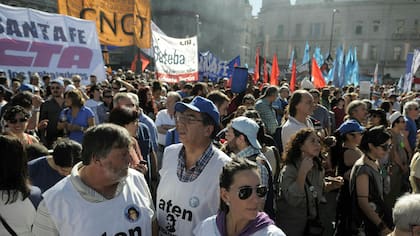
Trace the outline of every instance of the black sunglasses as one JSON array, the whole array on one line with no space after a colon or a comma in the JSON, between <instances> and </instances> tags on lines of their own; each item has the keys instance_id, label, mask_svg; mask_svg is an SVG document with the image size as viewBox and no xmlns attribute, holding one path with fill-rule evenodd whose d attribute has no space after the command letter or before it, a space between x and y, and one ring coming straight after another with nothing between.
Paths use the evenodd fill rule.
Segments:
<instances>
[{"instance_id":1,"label":"black sunglasses","mask_svg":"<svg viewBox=\"0 0 420 236\"><path fill-rule=\"evenodd\" d=\"M28 121L28 118L22 118L18 119L12 119L7 122L9 122L13 124L16 124L18 122L23 123Z\"/></svg>"},{"instance_id":2,"label":"black sunglasses","mask_svg":"<svg viewBox=\"0 0 420 236\"><path fill-rule=\"evenodd\" d=\"M378 146L381 147L384 151L388 151L392 148L392 144L383 144Z\"/></svg>"},{"instance_id":3,"label":"black sunglasses","mask_svg":"<svg viewBox=\"0 0 420 236\"><path fill-rule=\"evenodd\" d=\"M250 186L243 186L239 188L238 195L239 199L244 200L248 199L252 194L254 188ZM267 194L268 190L266 186L262 185L255 187L257 196L261 198L265 196Z\"/></svg>"}]
</instances>

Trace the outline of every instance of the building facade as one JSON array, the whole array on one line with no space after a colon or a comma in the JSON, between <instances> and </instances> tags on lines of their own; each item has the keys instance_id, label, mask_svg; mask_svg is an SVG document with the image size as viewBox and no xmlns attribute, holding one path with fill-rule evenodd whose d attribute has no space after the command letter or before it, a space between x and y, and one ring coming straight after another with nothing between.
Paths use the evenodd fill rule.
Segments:
<instances>
[{"instance_id":1,"label":"building facade","mask_svg":"<svg viewBox=\"0 0 420 236\"><path fill-rule=\"evenodd\" d=\"M263 0L263 5L258 17L256 47L261 47L263 54L270 58L274 52L278 54L280 64L288 64L289 56L294 47L298 61L302 59L306 40L312 48L316 46L321 47L322 54L327 55L331 44L331 54L335 57L335 49L338 45L342 45L346 51L351 46L357 48L358 57L361 74L373 74L377 62L379 66L379 73L387 77L399 78L404 73L407 54L420 46L420 16L417 12L420 8L420 2L413 0L300 0L293 1L286 0Z\"/></svg>"}]
</instances>

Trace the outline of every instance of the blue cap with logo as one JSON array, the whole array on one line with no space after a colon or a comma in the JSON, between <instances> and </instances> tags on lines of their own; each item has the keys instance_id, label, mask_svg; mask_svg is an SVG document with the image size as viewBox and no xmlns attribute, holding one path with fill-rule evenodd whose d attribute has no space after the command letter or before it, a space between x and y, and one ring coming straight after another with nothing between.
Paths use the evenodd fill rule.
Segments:
<instances>
[{"instance_id":1,"label":"blue cap with logo","mask_svg":"<svg viewBox=\"0 0 420 236\"><path fill-rule=\"evenodd\" d=\"M185 103L179 102L175 104L175 111L178 112L183 112L187 109L190 109L197 112L204 113L208 114L214 121L218 126L220 121L220 116L217 108L213 102L208 99L204 98L200 96L196 96L190 103Z\"/></svg>"}]
</instances>

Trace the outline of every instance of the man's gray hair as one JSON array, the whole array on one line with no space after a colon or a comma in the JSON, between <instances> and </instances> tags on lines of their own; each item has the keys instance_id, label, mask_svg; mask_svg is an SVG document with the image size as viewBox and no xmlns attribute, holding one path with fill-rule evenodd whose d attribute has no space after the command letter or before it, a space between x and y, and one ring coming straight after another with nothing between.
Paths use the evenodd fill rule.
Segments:
<instances>
[{"instance_id":1,"label":"man's gray hair","mask_svg":"<svg viewBox=\"0 0 420 236\"><path fill-rule=\"evenodd\" d=\"M403 108L403 115L406 116L409 110L413 108L418 108L419 106L418 102L416 101L410 101L406 103L405 104Z\"/></svg>"},{"instance_id":2,"label":"man's gray hair","mask_svg":"<svg viewBox=\"0 0 420 236\"><path fill-rule=\"evenodd\" d=\"M397 229L408 232L410 231L410 226L416 225L420 227L420 194L406 194L398 199L394 207L393 211L393 215L394 223Z\"/></svg>"}]
</instances>

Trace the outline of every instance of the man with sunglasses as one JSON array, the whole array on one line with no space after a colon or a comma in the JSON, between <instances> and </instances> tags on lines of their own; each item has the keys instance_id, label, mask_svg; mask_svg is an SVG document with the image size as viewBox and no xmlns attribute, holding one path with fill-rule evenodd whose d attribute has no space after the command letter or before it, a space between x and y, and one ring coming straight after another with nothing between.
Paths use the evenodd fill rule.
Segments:
<instances>
[{"instance_id":1,"label":"man with sunglasses","mask_svg":"<svg viewBox=\"0 0 420 236\"><path fill-rule=\"evenodd\" d=\"M64 89L64 83L61 77L51 81L49 87L51 91L51 97L46 100L40 107L40 112L38 128L40 135L41 140L47 148L51 148L53 143L57 140L57 138L63 136L63 131L57 129L57 125L59 118L60 111L64 108L64 95L63 97Z\"/></svg>"},{"instance_id":2,"label":"man with sunglasses","mask_svg":"<svg viewBox=\"0 0 420 236\"><path fill-rule=\"evenodd\" d=\"M261 206L261 210L264 210L274 220L275 216L273 203L274 199L273 183L273 177L270 164L267 159L261 151L262 146L260 144L257 139L257 135L259 130L259 125L253 120L247 117L240 116L232 120L232 122L228 126L226 134L228 149L234 153L236 157L244 158L256 162L257 165L261 174L261 184L269 187L269 191L264 206Z\"/></svg>"},{"instance_id":3,"label":"man with sunglasses","mask_svg":"<svg viewBox=\"0 0 420 236\"><path fill-rule=\"evenodd\" d=\"M165 149L162 161L162 167L159 172L161 177L157 192L157 197L156 208L160 235L192 235L192 232L196 225L208 217L216 214L218 208L220 196L219 189L219 181L218 177L225 163L229 161L229 157L214 146L211 142L218 132L217 128L220 122L219 113L214 103L203 97L198 96L190 103L177 102L175 106L175 121L181 143L172 145Z\"/></svg>"}]
</instances>

